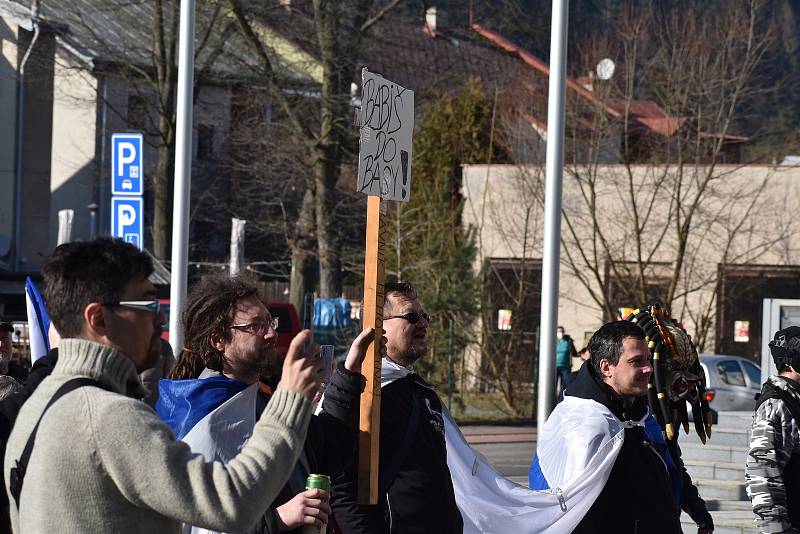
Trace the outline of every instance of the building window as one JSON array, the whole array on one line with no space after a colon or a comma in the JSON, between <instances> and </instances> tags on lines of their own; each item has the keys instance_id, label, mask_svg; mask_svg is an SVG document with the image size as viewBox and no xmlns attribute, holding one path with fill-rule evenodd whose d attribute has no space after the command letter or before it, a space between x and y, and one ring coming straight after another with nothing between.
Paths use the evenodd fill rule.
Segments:
<instances>
[{"instance_id":1,"label":"building window","mask_svg":"<svg viewBox=\"0 0 800 534\"><path fill-rule=\"evenodd\" d=\"M131 130L146 131L147 103L145 99L142 95L135 94L128 97L127 116L127 127Z\"/></svg>"},{"instance_id":2,"label":"building window","mask_svg":"<svg viewBox=\"0 0 800 534\"><path fill-rule=\"evenodd\" d=\"M215 130L213 126L202 124L198 126L197 141L197 160L209 160L213 158L214 152L214 144Z\"/></svg>"},{"instance_id":3,"label":"building window","mask_svg":"<svg viewBox=\"0 0 800 534\"><path fill-rule=\"evenodd\" d=\"M670 264L655 262L647 263L644 270L644 294L642 294L641 281L636 262L616 261L613 266L607 262L605 270L605 281L608 300L615 315L604 317L605 321L624 319L637 308L656 300L665 303L671 279L670 274Z\"/></svg>"}]
</instances>

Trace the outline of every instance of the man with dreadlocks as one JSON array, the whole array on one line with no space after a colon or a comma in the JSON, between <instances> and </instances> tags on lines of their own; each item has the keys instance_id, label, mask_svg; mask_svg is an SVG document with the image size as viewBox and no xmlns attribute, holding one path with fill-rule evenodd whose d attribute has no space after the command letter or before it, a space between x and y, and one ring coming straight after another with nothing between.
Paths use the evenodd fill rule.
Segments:
<instances>
[{"instance_id":1,"label":"man with dreadlocks","mask_svg":"<svg viewBox=\"0 0 800 534\"><path fill-rule=\"evenodd\" d=\"M698 526L698 534L710 534L714 531L713 519L686 469L681 457L677 428L682 424L686 433L690 432L686 402L691 404L696 432L704 444L711 433L710 411L704 395L705 376L694 345L682 325L671 318L667 310L657 301L630 314L628 320L641 326L645 333L645 340L652 355L653 373L648 388L648 400L651 416L646 421L645 430L669 466L673 482L673 490L676 501Z\"/></svg>"},{"instance_id":2,"label":"man with dreadlocks","mask_svg":"<svg viewBox=\"0 0 800 534\"><path fill-rule=\"evenodd\" d=\"M171 375L172 380L161 380L157 411L179 438L189 443L193 450L224 461L238 450L248 438L252 423L265 408L269 400L268 390L259 387L259 377L271 375L277 362L277 324L259 298L257 288L241 278L207 277L197 284L189 295L183 317L186 344ZM312 418L304 448L291 477L267 513L247 534L296 530L305 525L325 524L330 510L325 493L319 489L305 490L306 477L313 472L331 474L339 470L339 460L350 452L355 443L358 399L361 389L361 363L374 336L370 328L356 338L346 359L339 367L327 387L324 413Z\"/></svg>"},{"instance_id":3,"label":"man with dreadlocks","mask_svg":"<svg viewBox=\"0 0 800 534\"><path fill-rule=\"evenodd\" d=\"M745 477L748 496L751 500L758 530L765 533L800 532L800 327L792 326L777 332L769 345L772 356L779 374L768 378L762 388L752 427L750 448L746 464Z\"/></svg>"},{"instance_id":4,"label":"man with dreadlocks","mask_svg":"<svg viewBox=\"0 0 800 534\"><path fill-rule=\"evenodd\" d=\"M616 321L604 325L594 333L588 345L590 358L580 370L577 378L566 390L564 400L559 403L540 431L537 453L530 471L530 489L561 488L570 487L573 481L585 476L586 471L593 470L599 474L596 479L575 490L584 493L588 506L572 533L615 534L635 533L674 534L681 533L679 513L673 494L671 478L664 459L646 433L644 427L648 412L646 396L653 369L644 333L641 328L626 321Z\"/></svg>"}]
</instances>

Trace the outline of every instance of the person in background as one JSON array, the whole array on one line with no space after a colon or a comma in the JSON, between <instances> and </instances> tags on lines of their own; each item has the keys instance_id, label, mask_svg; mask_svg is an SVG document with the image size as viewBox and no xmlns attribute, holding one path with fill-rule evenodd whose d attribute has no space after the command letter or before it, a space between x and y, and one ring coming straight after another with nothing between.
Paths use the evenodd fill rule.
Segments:
<instances>
[{"instance_id":1,"label":"person in background","mask_svg":"<svg viewBox=\"0 0 800 534\"><path fill-rule=\"evenodd\" d=\"M571 364L572 358L578 356L573 340L565 331L564 326L558 326L557 331L556 356L556 362L557 376L560 382L557 398L562 397L564 389L568 386L571 380Z\"/></svg>"},{"instance_id":2,"label":"person in background","mask_svg":"<svg viewBox=\"0 0 800 534\"><path fill-rule=\"evenodd\" d=\"M0 322L0 400L5 398L18 391L22 388L22 382L27 375L27 371L21 365L17 364L12 361L12 344L11 335L14 330L12 325L4 322ZM12 370L17 376L12 375Z\"/></svg>"}]
</instances>

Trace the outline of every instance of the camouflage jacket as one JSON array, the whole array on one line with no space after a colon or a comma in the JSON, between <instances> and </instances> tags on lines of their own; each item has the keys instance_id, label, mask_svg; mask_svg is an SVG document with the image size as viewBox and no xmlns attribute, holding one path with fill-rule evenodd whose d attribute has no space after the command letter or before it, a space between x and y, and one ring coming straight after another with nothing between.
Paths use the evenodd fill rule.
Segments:
<instances>
[{"instance_id":1,"label":"camouflage jacket","mask_svg":"<svg viewBox=\"0 0 800 534\"><path fill-rule=\"evenodd\" d=\"M767 533L793 532L787 508L787 497L783 476L783 471L793 454L800 454L800 421L796 421L783 401L776 398L770 398L762 403L755 412L750 441L750 448L746 462L745 479L748 496L751 500L757 526L760 532ZM762 391L772 387L777 387L787 391L800 402L800 388L797 383L775 376L770 376ZM793 500L797 500L797 496L793 496Z\"/></svg>"}]
</instances>

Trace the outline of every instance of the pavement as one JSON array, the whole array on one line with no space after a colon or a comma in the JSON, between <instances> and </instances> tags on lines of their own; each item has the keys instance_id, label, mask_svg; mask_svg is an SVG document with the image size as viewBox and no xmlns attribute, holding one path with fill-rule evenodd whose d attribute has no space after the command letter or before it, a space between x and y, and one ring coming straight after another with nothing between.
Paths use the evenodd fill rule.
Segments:
<instances>
[{"instance_id":1,"label":"pavement","mask_svg":"<svg viewBox=\"0 0 800 534\"><path fill-rule=\"evenodd\" d=\"M459 427L469 444L487 458L494 468L514 482L526 486L528 485L528 472L535 448L536 436L536 429L532 426L469 425Z\"/></svg>"},{"instance_id":2,"label":"pavement","mask_svg":"<svg viewBox=\"0 0 800 534\"><path fill-rule=\"evenodd\" d=\"M536 428L532 426L511 426L489 425L467 425L459 427L470 444L501 443L509 443L513 442L528 443L535 443L536 439Z\"/></svg>"}]
</instances>

